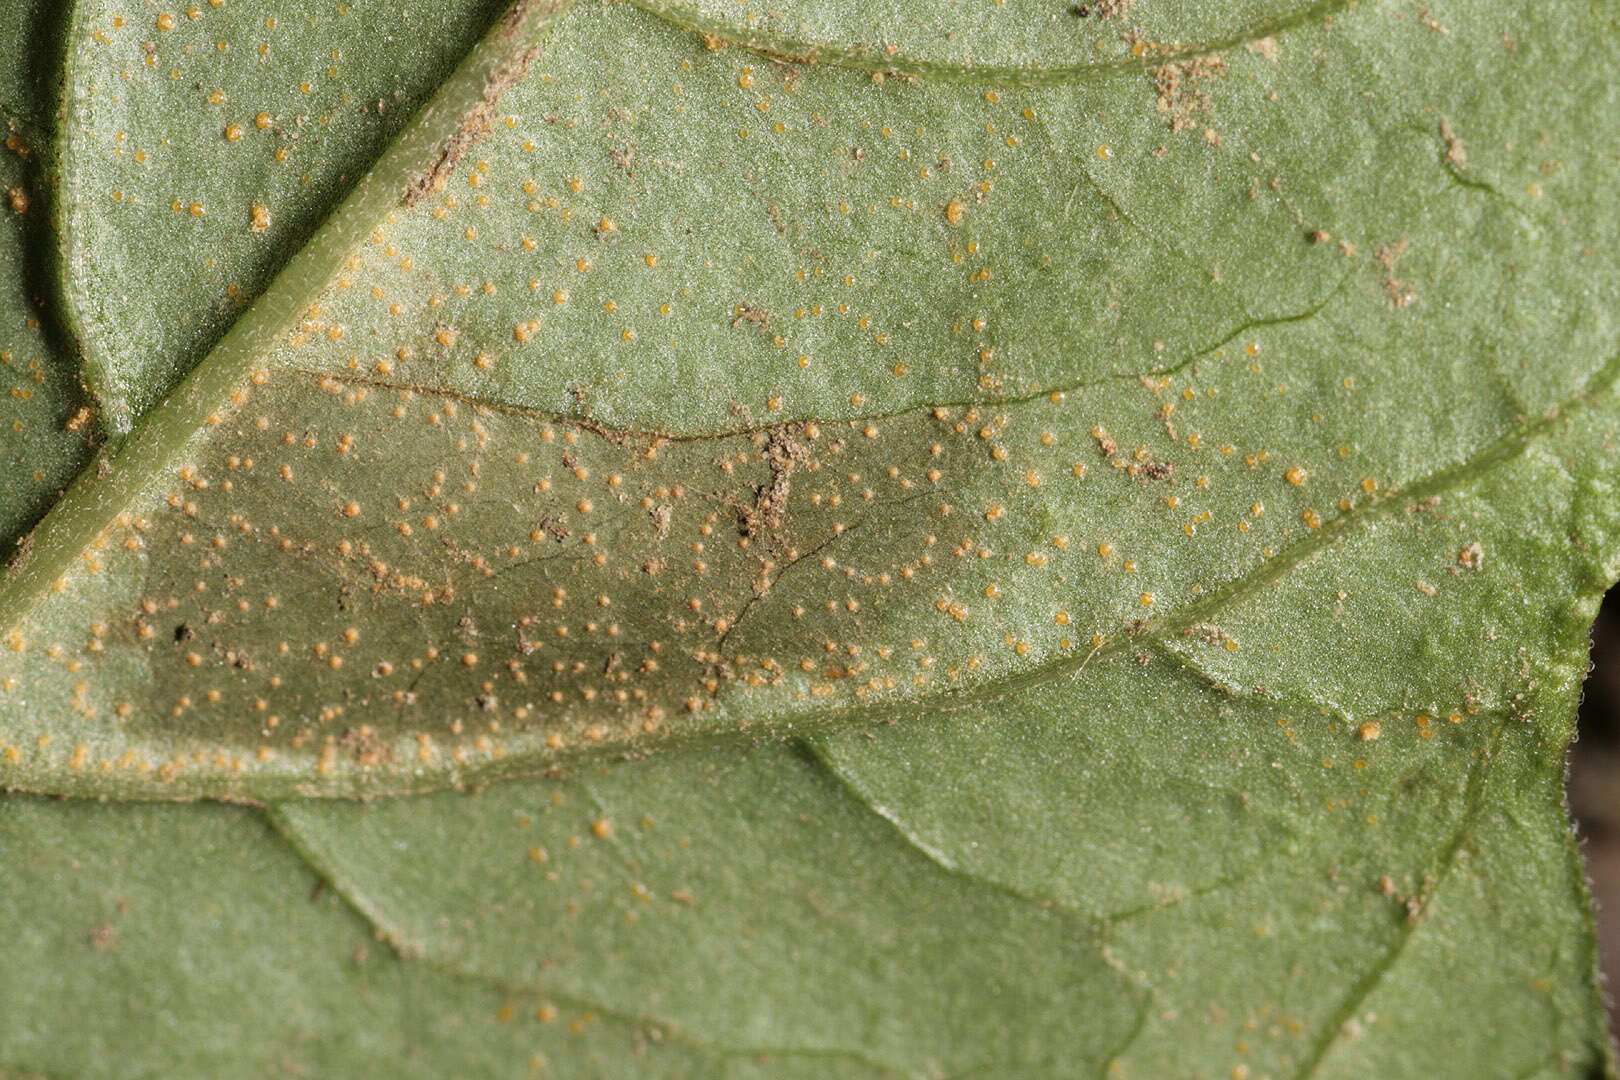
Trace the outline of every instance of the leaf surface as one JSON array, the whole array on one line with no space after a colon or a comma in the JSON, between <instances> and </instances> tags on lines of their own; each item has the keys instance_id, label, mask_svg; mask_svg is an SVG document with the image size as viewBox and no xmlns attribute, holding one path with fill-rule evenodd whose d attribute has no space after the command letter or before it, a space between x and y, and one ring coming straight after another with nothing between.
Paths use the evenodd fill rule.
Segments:
<instances>
[{"instance_id":1,"label":"leaf surface","mask_svg":"<svg viewBox=\"0 0 1620 1080\"><path fill-rule=\"evenodd\" d=\"M220 1074L674 1076L1611 1076L1585 883L1559 791L1592 610L1620 571L1616 299L1614 14L1594 5L1285 2L912 5L647 3L346 5L290 13L235 1L183 10L84 0L71 11L60 87L31 61L0 86L32 153L1 162L56 209L61 250L43 250L40 214L18 213L16 313L41 361L0 448L38 473L0 479L0 535L21 533L89 452L75 353L112 441L33 533L0 585L0 786L113 803L0 798L0 924L18 928L0 975L0 1070L57 1077ZM4 19L6 56L57 23L28 8ZM269 808L121 803L206 796Z\"/></svg>"},{"instance_id":2,"label":"leaf surface","mask_svg":"<svg viewBox=\"0 0 1620 1080\"><path fill-rule=\"evenodd\" d=\"M1501 693L1461 693L1451 714L1400 711L1353 725L1325 706L1221 688L1162 642L1139 641L1140 656L1114 656L1010 700L821 739L822 773L786 747L710 756L698 751L576 771L569 778L370 805L320 800L276 806L274 821L400 952L485 978L602 1001L709 1041L742 1030L774 1046L869 1055L899 1075L1173 1075L1561 1075L1600 1069L1605 1054L1580 865L1568 833L1555 768L1569 733L1592 606L1591 565L1567 555L1555 572L1583 602L1545 611L1518 640L1535 676L1492 671ZM1490 478L1502 486L1557 487L1555 460L1517 461ZM1429 609L1434 623L1474 600L1458 590ZM1501 560L1514 560L1513 542L1474 519ZM1473 518L1481 493L1450 494L1457 517ZM1274 615L1291 600L1284 585L1254 603ZM1483 1024L1493 1035L1475 1058L1460 1049ZM1615 524L1570 520L1584 540Z\"/></svg>"},{"instance_id":3,"label":"leaf surface","mask_svg":"<svg viewBox=\"0 0 1620 1080\"><path fill-rule=\"evenodd\" d=\"M817 748L830 767L896 828L955 873L1107 920L1107 947L1133 962L1165 1009L1154 1010L1136 1058L1148 1075L1176 1069L1184 1047L1223 1027L1290 1010L1243 1066L1293 1075L1530 1075L1572 1067L1581 1043L1600 1048L1604 1037L1560 1026L1582 1012L1593 948L1583 931L1568 931L1556 952L1517 928L1549 929L1559 910L1588 903L1557 780L1586 664L1585 630L1614 568L1589 557L1611 547L1616 520L1576 492L1614 465L1581 461L1572 448L1614 438L1613 414L1590 427L1591 415L1475 480L1449 489L1434 509L1362 533L1332 555L1429 542L1440 567L1459 524L1500 561L1502 584L1424 597L1416 613L1398 589L1376 598L1346 594L1333 558L1257 594L1238 618L1178 640L1145 642L1137 659L1091 668L1083 709L1044 689L1003 710L967 710L869 737L830 735ZM1261 625L1310 626L1314 617L1330 621L1340 670L1325 674L1304 663L1264 687L1235 680L1251 673L1222 642ZM1457 665L1478 637L1516 643L1490 668ZM1495 510L1510 490L1576 509ZM1463 1030L1482 1021L1494 1030L1489 1051L1472 1060ZM1522 598L1539 578L1548 594L1580 599L1526 611ZM1411 658L1436 674L1392 685L1386 670ZM1535 997L1560 983L1547 964L1565 966L1566 1002ZM1335 708L1352 695L1359 708L1383 707L1383 713Z\"/></svg>"},{"instance_id":4,"label":"leaf surface","mask_svg":"<svg viewBox=\"0 0 1620 1080\"><path fill-rule=\"evenodd\" d=\"M529 992L402 961L376 942L363 920L339 901L252 811L221 806L102 806L11 795L0 801L0 845L12 882L26 876L29 889L0 889L0 912L9 928L6 965L0 966L0 1070L59 1078L193 1077L311 1075L363 1078L524 1074L596 1077L809 1077L815 1063L692 1045L647 1022L607 1014L589 1003Z\"/></svg>"},{"instance_id":5,"label":"leaf surface","mask_svg":"<svg viewBox=\"0 0 1620 1080\"><path fill-rule=\"evenodd\" d=\"M1510 47L1483 17L1435 30L1374 7L1299 21L1225 53L999 90L942 76L910 81L720 48L627 4L504 20L210 357L108 464L109 477L61 507L0 594L14 662L30 666L28 694L12 697L19 787L157 797L413 790L524 772L575 755L733 732L798 730L1051 679L1136 624L1183 631L1307 560L1342 532L1399 512L1402 489L1500 451L1529 418L1605 386L1612 335L1610 216L1586 212L1615 163L1551 132L1580 130L1613 91L1599 79L1530 105L1527 79L1465 89L1432 67L1435 42L1477 65L1551 54L1583 80L1591 39L1530 8ZM1558 363L1512 361L1557 339ZM1378 93L1335 96L1379 71ZM1546 140L1533 169L1521 145ZM1481 326L1478 309L1514 313Z\"/></svg>"},{"instance_id":6,"label":"leaf surface","mask_svg":"<svg viewBox=\"0 0 1620 1080\"><path fill-rule=\"evenodd\" d=\"M1606 1060L1590 932L1578 915L1588 902L1557 783L1585 662L1585 628L1614 569L1589 553L1612 549L1617 520L1577 494L1614 469L1614 457L1576 462L1574 448L1614 442L1615 413L1573 407L1425 508L1359 531L1246 600L1236 621L1165 638L1144 630L1126 655L1096 653L1087 668L1005 700L820 738L818 775L787 748L730 760L692 752L576 771L569 779L383 803L307 802L277 806L273 816L292 841L403 953L504 982L591 998L713 1041L724 1031L753 1030L772 1045L871 1053L899 1074L1075 1075L1084 1049L1105 1051L1108 1075L1515 1075L1581 1074ZM1221 678L1237 625L1303 624L1334 599L1332 641L1361 698L1342 710L1347 683L1303 669L1304 686L1253 687ZM1447 579L1412 612L1401 589L1352 598L1335 586L1338 566L1387 548ZM1012 985L980 972L1010 936L1024 952ZM996 993L965 1018L937 999L991 983ZM1380 681L1376 666L1422 657L1435 677ZM882 930L873 896L904 898L896 933ZM1477 636L1513 642L1498 655L1456 659ZM1505 492L1536 492L1543 505L1502 515ZM1453 575L1460 528L1468 533L1477 568ZM1045 942L1032 914L1064 921L1063 946ZM1097 1029L1100 1002L1138 1001ZM1494 1033L1475 1058L1461 1049L1482 1024ZM824 1014L818 991L832 985L846 1014ZM987 910L936 904L987 895L998 901ZM1523 593L1576 599L1525 607Z\"/></svg>"},{"instance_id":7,"label":"leaf surface","mask_svg":"<svg viewBox=\"0 0 1620 1080\"><path fill-rule=\"evenodd\" d=\"M90 401L80 387L71 350L61 339L51 316L40 303L44 261L40 255L49 248L48 201L40 177L48 154L51 106L42 58L28 46L51 39L47 5L32 2L13 5L0 19L0 115L5 131L5 150L0 155L0 189L5 192L4 221L0 223L0 405L0 558L11 559L15 544L39 518L88 459L96 426Z\"/></svg>"},{"instance_id":8,"label":"leaf surface","mask_svg":"<svg viewBox=\"0 0 1620 1080\"><path fill-rule=\"evenodd\" d=\"M1089 78L1138 67L1142 58L1186 57L1228 48L1289 30L1315 19L1330 18L1348 6L1343 0L1246 0L1223 4L1137 4L1137 0L1109 0L1078 4L1041 0L1026 4L958 5L946 19L921 17L904 3L826 5L793 0L760 12L702 0L643 0L639 5L678 25L697 29L718 40L738 42L771 55L814 62L830 62L882 73L938 75L1028 83Z\"/></svg>"},{"instance_id":9,"label":"leaf surface","mask_svg":"<svg viewBox=\"0 0 1620 1080\"><path fill-rule=\"evenodd\" d=\"M363 180L375 157L506 6L501 0L431 0L404 5L373 0L285 10L262 4L200 4L170 8L126 0L88 0L73 4L66 31L60 181L61 286L67 314L84 350L85 378L101 398L109 429L122 435L202 358L350 188Z\"/></svg>"},{"instance_id":10,"label":"leaf surface","mask_svg":"<svg viewBox=\"0 0 1620 1080\"><path fill-rule=\"evenodd\" d=\"M755 751L697 751L626 765L584 768L566 781L505 783L479 795L444 794L376 805L310 802L277 808L276 817L299 848L403 953L513 986L554 989L628 1014L659 1017L698 1041L731 1041L850 1061L886 1075L950 1074L967 1069L1098 1069L1143 1011L1143 998L1103 957L1088 923L944 873L795 749L772 744Z\"/></svg>"}]
</instances>

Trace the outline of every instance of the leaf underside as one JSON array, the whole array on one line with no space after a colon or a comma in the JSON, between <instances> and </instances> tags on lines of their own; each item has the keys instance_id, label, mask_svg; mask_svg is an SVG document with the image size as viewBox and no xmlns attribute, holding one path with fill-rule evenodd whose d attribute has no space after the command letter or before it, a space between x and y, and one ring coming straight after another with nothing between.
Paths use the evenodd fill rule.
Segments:
<instances>
[{"instance_id":1,"label":"leaf underside","mask_svg":"<svg viewBox=\"0 0 1620 1080\"><path fill-rule=\"evenodd\" d=\"M0 409L0 540L19 540L0 592L0 786L0 855L0 923L15 928L0 974L0 1071L63 1077L270 1075L846 1076L1610 1076L1585 881L1559 791L1593 611L1620 568L1616 187L1613 14L1538 3L988 3L943 15L895 5L644 3L357 2L295 13L241 0L162 12L130 0L1 15L10 194ZM32 39L62 51L61 79L18 57Z\"/></svg>"}]
</instances>

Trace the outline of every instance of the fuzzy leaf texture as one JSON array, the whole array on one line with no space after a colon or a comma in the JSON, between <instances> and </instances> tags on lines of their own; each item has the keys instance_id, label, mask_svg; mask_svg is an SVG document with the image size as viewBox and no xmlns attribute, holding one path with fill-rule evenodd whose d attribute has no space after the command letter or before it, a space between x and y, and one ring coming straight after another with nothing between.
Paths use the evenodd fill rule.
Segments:
<instances>
[{"instance_id":1,"label":"fuzzy leaf texture","mask_svg":"<svg viewBox=\"0 0 1620 1080\"><path fill-rule=\"evenodd\" d=\"M1593 612L1620 569L1620 232L1615 10L1578 0L745 1L249 0L33 0L0 13L0 104L5 120L0 436L0 862L0 1076L1106 1077L1612 1076L1585 877L1560 792Z\"/></svg>"}]
</instances>

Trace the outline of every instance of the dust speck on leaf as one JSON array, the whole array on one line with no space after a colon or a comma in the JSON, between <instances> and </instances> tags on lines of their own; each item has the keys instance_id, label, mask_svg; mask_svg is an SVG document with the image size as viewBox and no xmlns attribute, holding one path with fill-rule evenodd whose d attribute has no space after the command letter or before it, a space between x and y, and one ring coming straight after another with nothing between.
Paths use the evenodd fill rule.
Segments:
<instances>
[{"instance_id":1,"label":"dust speck on leaf","mask_svg":"<svg viewBox=\"0 0 1620 1080\"><path fill-rule=\"evenodd\" d=\"M1467 169L1468 163L1467 150L1464 142L1455 132L1449 119L1442 116L1439 126L1439 133L1446 146L1445 158L1448 164L1459 171Z\"/></svg>"},{"instance_id":2,"label":"dust speck on leaf","mask_svg":"<svg viewBox=\"0 0 1620 1080\"><path fill-rule=\"evenodd\" d=\"M1229 69L1225 58L1217 54L1207 54L1165 64L1150 71L1150 77L1157 92L1156 111L1170 123L1172 131L1178 132L1198 126L1197 117L1209 113L1211 106L1207 85Z\"/></svg>"},{"instance_id":3,"label":"dust speck on leaf","mask_svg":"<svg viewBox=\"0 0 1620 1080\"><path fill-rule=\"evenodd\" d=\"M1410 305L1416 298L1416 294L1407 284L1396 277L1396 266L1409 248L1408 237L1402 236L1396 242L1375 249L1374 257L1385 272L1385 278L1383 286L1386 297L1391 305L1398 309Z\"/></svg>"},{"instance_id":4,"label":"dust speck on leaf","mask_svg":"<svg viewBox=\"0 0 1620 1080\"><path fill-rule=\"evenodd\" d=\"M1245 47L1247 51L1275 63L1280 53L1278 42L1275 36L1266 36L1255 41L1249 42Z\"/></svg>"}]
</instances>

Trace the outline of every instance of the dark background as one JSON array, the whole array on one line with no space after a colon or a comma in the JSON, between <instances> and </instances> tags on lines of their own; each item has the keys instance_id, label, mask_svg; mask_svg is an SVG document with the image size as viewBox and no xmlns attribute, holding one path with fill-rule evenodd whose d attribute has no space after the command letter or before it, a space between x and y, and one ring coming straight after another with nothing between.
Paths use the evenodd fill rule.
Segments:
<instances>
[{"instance_id":1,"label":"dark background","mask_svg":"<svg viewBox=\"0 0 1620 1080\"><path fill-rule=\"evenodd\" d=\"M1611 1031L1620 1039L1620 1004L1613 999L1620 988L1620 586L1608 593L1592 632L1592 670L1588 678L1580 713L1578 738L1570 756L1570 803L1581 834L1596 902L1603 971L1609 974Z\"/></svg>"}]
</instances>

